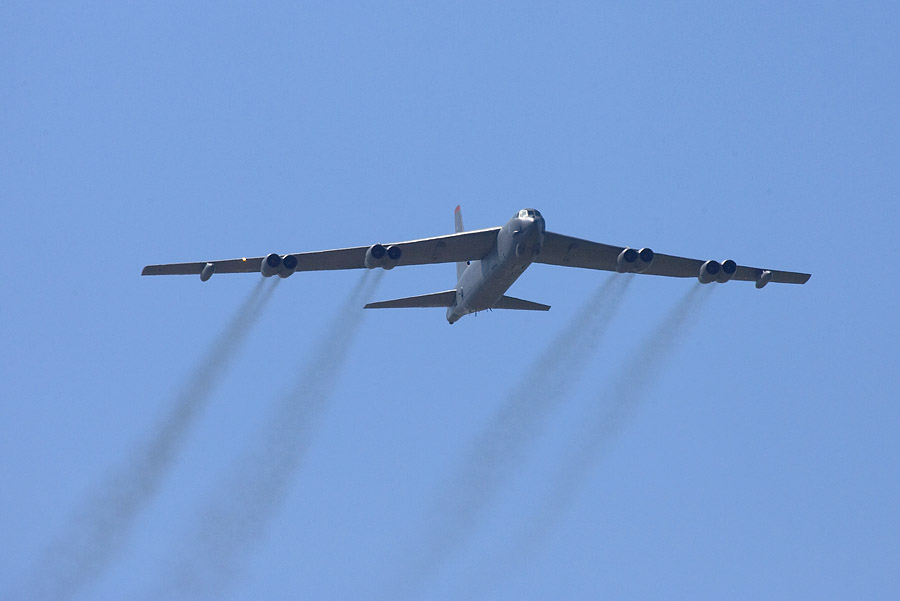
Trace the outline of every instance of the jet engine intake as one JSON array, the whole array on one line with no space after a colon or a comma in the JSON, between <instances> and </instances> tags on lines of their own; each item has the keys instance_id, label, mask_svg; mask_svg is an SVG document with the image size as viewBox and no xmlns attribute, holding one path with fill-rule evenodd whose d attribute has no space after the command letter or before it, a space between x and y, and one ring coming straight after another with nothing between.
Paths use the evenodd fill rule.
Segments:
<instances>
[{"instance_id":1,"label":"jet engine intake","mask_svg":"<svg viewBox=\"0 0 900 601\"><path fill-rule=\"evenodd\" d=\"M644 248L639 251L629 247L627 247L617 256L616 271L620 273L644 273L649 269L653 262L655 255L653 251L648 248Z\"/></svg>"},{"instance_id":2,"label":"jet engine intake","mask_svg":"<svg viewBox=\"0 0 900 601\"><path fill-rule=\"evenodd\" d=\"M276 253L271 253L264 258L261 265L261 274L265 277L270 277L279 273L282 263L282 257Z\"/></svg>"},{"instance_id":3,"label":"jet engine intake","mask_svg":"<svg viewBox=\"0 0 900 601\"><path fill-rule=\"evenodd\" d=\"M288 254L284 256L281 261L281 266L278 272L279 277L286 278L294 273L298 264L297 256Z\"/></svg>"},{"instance_id":4,"label":"jet engine intake","mask_svg":"<svg viewBox=\"0 0 900 601\"><path fill-rule=\"evenodd\" d=\"M631 248L627 247L617 256L616 270L620 273L627 273L635 271L635 266L639 258L639 252Z\"/></svg>"},{"instance_id":5,"label":"jet engine intake","mask_svg":"<svg viewBox=\"0 0 900 601\"><path fill-rule=\"evenodd\" d=\"M638 253L637 261L635 261L635 267L634 271L637 273L645 273L650 267L655 257L654 252L649 248L642 248Z\"/></svg>"},{"instance_id":6,"label":"jet engine intake","mask_svg":"<svg viewBox=\"0 0 900 601\"><path fill-rule=\"evenodd\" d=\"M715 282L721 269L721 265L716 261L710 260L703 263L700 268L698 278L701 284L706 284Z\"/></svg>"},{"instance_id":7,"label":"jet engine intake","mask_svg":"<svg viewBox=\"0 0 900 601\"><path fill-rule=\"evenodd\" d=\"M373 269L377 267L381 267L384 263L386 254L386 250L384 246L380 244L373 244L367 251L365 259L365 267L369 269Z\"/></svg>"},{"instance_id":8,"label":"jet engine intake","mask_svg":"<svg viewBox=\"0 0 900 601\"><path fill-rule=\"evenodd\" d=\"M402 255L402 248L392 245L386 248L386 256L384 259L382 267L386 270L393 269L398 263Z\"/></svg>"},{"instance_id":9,"label":"jet engine intake","mask_svg":"<svg viewBox=\"0 0 900 601\"><path fill-rule=\"evenodd\" d=\"M736 272L737 268L736 262L730 259L722 261L720 265L721 269L716 279L717 282L724 283L732 279Z\"/></svg>"}]
</instances>

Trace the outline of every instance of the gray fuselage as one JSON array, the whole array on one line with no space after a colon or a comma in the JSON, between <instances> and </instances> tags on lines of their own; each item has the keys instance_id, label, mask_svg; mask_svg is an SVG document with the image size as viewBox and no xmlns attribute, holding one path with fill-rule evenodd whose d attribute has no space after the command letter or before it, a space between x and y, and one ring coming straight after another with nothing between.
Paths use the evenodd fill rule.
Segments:
<instances>
[{"instance_id":1,"label":"gray fuselage","mask_svg":"<svg viewBox=\"0 0 900 601\"><path fill-rule=\"evenodd\" d=\"M456 300L447 310L447 321L452 324L465 315L492 308L533 261L540 252L545 230L545 222L539 212L532 209L526 209L519 212L503 226L498 233L496 242L486 256L476 261L471 261L459 278L456 288Z\"/></svg>"}]
</instances>

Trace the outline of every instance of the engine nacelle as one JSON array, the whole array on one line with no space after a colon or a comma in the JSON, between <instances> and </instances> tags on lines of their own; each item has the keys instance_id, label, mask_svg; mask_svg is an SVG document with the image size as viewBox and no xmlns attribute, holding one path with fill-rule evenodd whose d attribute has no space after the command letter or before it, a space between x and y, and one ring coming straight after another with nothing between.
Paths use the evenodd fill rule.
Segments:
<instances>
[{"instance_id":1,"label":"engine nacelle","mask_svg":"<svg viewBox=\"0 0 900 601\"><path fill-rule=\"evenodd\" d=\"M619 273L627 273L634 272L634 269L639 259L639 253L634 249L627 247L617 256L616 269Z\"/></svg>"},{"instance_id":2,"label":"engine nacelle","mask_svg":"<svg viewBox=\"0 0 900 601\"><path fill-rule=\"evenodd\" d=\"M365 267L369 269L373 269L377 267L381 267L384 263L386 254L386 250L384 246L380 244L373 244L367 251L365 259Z\"/></svg>"},{"instance_id":3,"label":"engine nacelle","mask_svg":"<svg viewBox=\"0 0 900 601\"><path fill-rule=\"evenodd\" d=\"M732 279L736 272L737 268L736 262L730 259L722 261L720 265L720 271L716 279L717 282L724 283Z\"/></svg>"},{"instance_id":4,"label":"engine nacelle","mask_svg":"<svg viewBox=\"0 0 900 601\"><path fill-rule=\"evenodd\" d=\"M393 245L386 248L386 255L382 267L386 270L393 269L398 263L402 255L402 248Z\"/></svg>"},{"instance_id":5,"label":"engine nacelle","mask_svg":"<svg viewBox=\"0 0 900 601\"><path fill-rule=\"evenodd\" d=\"M635 264L635 273L645 273L650 267L655 257L654 252L649 248L642 248L638 253L638 258Z\"/></svg>"},{"instance_id":6,"label":"engine nacelle","mask_svg":"<svg viewBox=\"0 0 900 601\"><path fill-rule=\"evenodd\" d=\"M270 277L278 273L282 265L282 257L276 253L271 253L264 258L261 264L260 272L265 277Z\"/></svg>"},{"instance_id":7,"label":"engine nacelle","mask_svg":"<svg viewBox=\"0 0 900 601\"><path fill-rule=\"evenodd\" d=\"M617 256L616 271L620 273L645 273L650 267L655 257L654 252L648 248L643 248L640 251L627 247Z\"/></svg>"},{"instance_id":8,"label":"engine nacelle","mask_svg":"<svg viewBox=\"0 0 900 601\"><path fill-rule=\"evenodd\" d=\"M281 261L281 266L278 272L279 277L286 278L294 273L298 264L298 258L294 255L285 255Z\"/></svg>"},{"instance_id":9,"label":"engine nacelle","mask_svg":"<svg viewBox=\"0 0 900 601\"><path fill-rule=\"evenodd\" d=\"M698 278L701 284L706 284L711 283L717 280L721 270L721 265L716 261L710 260L703 263L700 268Z\"/></svg>"}]
</instances>

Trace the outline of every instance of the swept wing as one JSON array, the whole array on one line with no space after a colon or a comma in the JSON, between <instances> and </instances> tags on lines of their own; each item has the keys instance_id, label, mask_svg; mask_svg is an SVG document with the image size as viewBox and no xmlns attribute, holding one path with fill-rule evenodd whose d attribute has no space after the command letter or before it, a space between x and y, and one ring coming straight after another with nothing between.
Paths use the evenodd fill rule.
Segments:
<instances>
[{"instance_id":1,"label":"swept wing","mask_svg":"<svg viewBox=\"0 0 900 601\"><path fill-rule=\"evenodd\" d=\"M461 262L481 259L489 252L497 240L498 227L388 244L383 246L397 246L403 251L397 265L414 265ZM360 246L349 248L299 253L292 255L298 259L296 271L310 271L356 269L364 268L366 254L370 246ZM168 264L149 265L143 268L142 275L199 275L208 263L213 264L215 273L259 273L264 257L247 258Z\"/></svg>"},{"instance_id":2,"label":"swept wing","mask_svg":"<svg viewBox=\"0 0 900 601\"><path fill-rule=\"evenodd\" d=\"M617 259L626 247L608 245L545 231L541 253L534 259L537 263L611 271L617 271ZM704 261L665 254L654 253L654 258L651 265L644 273L671 277L696 278ZM810 278L810 274L764 269L753 267L739 266L731 279L747 281L758 281L765 270L771 273L771 282L783 283L804 284Z\"/></svg>"}]
</instances>

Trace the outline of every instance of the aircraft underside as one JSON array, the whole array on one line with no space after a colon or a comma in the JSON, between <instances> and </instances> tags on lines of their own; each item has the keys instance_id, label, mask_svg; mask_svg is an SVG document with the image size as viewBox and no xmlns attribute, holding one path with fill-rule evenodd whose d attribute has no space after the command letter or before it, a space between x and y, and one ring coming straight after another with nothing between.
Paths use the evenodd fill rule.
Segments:
<instances>
[{"instance_id":1,"label":"aircraft underside","mask_svg":"<svg viewBox=\"0 0 900 601\"><path fill-rule=\"evenodd\" d=\"M742 266L731 260L702 260L655 253L649 248L630 248L589 241L546 231L544 218L539 211L528 209L519 210L504 226L464 232L458 206L455 217L456 233L402 242L282 255L274 253L261 257L186 263L150 265L143 268L142 275L192 274L207 282L215 273L260 273L265 277L286 278L299 271L392 268L399 266L444 263L457 263L457 282L455 288L440 292L366 304L366 308L445 307L451 324L465 315L491 309L548 310L549 306L510 297L504 294L533 262L567 267L684 278L697 278L702 284L723 283L733 280L754 282L758 289L770 283L805 284L810 274Z\"/></svg>"}]
</instances>

